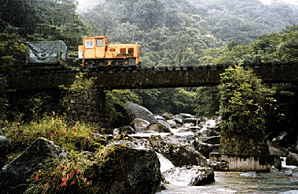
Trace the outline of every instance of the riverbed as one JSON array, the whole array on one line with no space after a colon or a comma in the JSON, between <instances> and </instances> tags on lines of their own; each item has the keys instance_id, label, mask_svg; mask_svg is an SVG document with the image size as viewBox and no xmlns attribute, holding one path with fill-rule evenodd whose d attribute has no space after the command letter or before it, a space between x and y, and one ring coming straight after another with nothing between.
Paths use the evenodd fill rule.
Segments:
<instances>
[{"instance_id":1,"label":"riverbed","mask_svg":"<svg viewBox=\"0 0 298 194\"><path fill-rule=\"evenodd\" d=\"M215 182L209 185L201 186L181 186L169 184L166 184L167 189L157 193L160 194L184 194L207 193L221 194L238 193L261 193L272 194L281 193L285 192L285 194L298 194L298 172L295 166L286 166L284 163L282 170L279 172L257 173L257 176L253 177L246 177L243 172L215 172Z\"/></svg>"}]
</instances>

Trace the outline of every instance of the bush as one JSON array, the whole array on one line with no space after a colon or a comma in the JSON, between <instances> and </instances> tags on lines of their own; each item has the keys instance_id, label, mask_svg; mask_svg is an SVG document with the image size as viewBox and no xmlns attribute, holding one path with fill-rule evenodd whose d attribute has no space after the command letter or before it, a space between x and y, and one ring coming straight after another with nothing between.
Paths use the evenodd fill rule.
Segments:
<instances>
[{"instance_id":1,"label":"bush","mask_svg":"<svg viewBox=\"0 0 298 194\"><path fill-rule=\"evenodd\" d=\"M22 124L22 122L18 122L10 123L7 121L5 122L5 126L6 127L2 128L1 134L7 137L11 142L12 152L17 153L22 151L30 145L39 137L43 137L55 142L54 143L67 150L72 150L77 151L94 149L92 147L95 140L93 136L92 137L92 132L98 130L94 127L89 126L85 124L76 123L76 124L72 126L68 126L66 122L62 117L53 115L52 117L47 116L40 121L33 121L28 124Z\"/></svg>"},{"instance_id":2,"label":"bush","mask_svg":"<svg viewBox=\"0 0 298 194\"><path fill-rule=\"evenodd\" d=\"M220 103L220 108L219 113L222 119L221 122L221 130L222 128L221 136L222 152L227 153L236 153L249 154L263 152L267 152L262 149L264 145L265 139L265 115L264 106L266 102L266 97L269 93L269 90L261 83L261 79L258 79L251 69L245 70L241 65L237 65L234 67L230 67L221 75L220 96L221 94Z\"/></svg>"}]
</instances>

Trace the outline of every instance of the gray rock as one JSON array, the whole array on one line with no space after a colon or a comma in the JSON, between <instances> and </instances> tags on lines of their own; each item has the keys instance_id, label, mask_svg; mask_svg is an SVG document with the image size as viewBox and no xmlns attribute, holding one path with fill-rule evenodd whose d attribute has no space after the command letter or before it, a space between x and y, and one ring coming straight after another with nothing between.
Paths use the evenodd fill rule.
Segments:
<instances>
[{"instance_id":1,"label":"gray rock","mask_svg":"<svg viewBox=\"0 0 298 194\"><path fill-rule=\"evenodd\" d=\"M113 142L107 146L112 148L109 154L109 160L105 160L103 164L97 165L97 163L94 164L85 171L85 174L88 178L88 174L95 172L100 172L95 176L93 176L92 184L101 188L105 193L114 194L141 193L152 194L156 193L159 187L161 182L161 178L160 165L158 157L154 150L149 146L149 142L145 140L141 140L137 141L119 141Z\"/></svg>"},{"instance_id":2,"label":"gray rock","mask_svg":"<svg viewBox=\"0 0 298 194\"><path fill-rule=\"evenodd\" d=\"M209 154L214 150L215 146L215 145L203 142L199 140L196 140L194 144L195 144L195 149L199 152L203 154L203 156L208 157L209 157Z\"/></svg>"},{"instance_id":3,"label":"gray rock","mask_svg":"<svg viewBox=\"0 0 298 194\"><path fill-rule=\"evenodd\" d=\"M155 119L160 120L166 121L167 120L163 117L159 115L155 115L155 117L154 115Z\"/></svg>"},{"instance_id":4,"label":"gray rock","mask_svg":"<svg viewBox=\"0 0 298 194\"><path fill-rule=\"evenodd\" d=\"M178 114L184 119L187 118L193 118L196 116L186 113L182 113Z\"/></svg>"},{"instance_id":5,"label":"gray rock","mask_svg":"<svg viewBox=\"0 0 298 194\"><path fill-rule=\"evenodd\" d=\"M209 137L210 136L217 136L220 134L214 130L215 129L205 127L201 129L200 129L196 135L199 136Z\"/></svg>"},{"instance_id":6,"label":"gray rock","mask_svg":"<svg viewBox=\"0 0 298 194\"><path fill-rule=\"evenodd\" d=\"M136 118L140 118L149 122L152 124L155 123L157 123L157 119L154 116L152 112L151 112L147 109L146 108L139 105L131 102L127 102L125 105L125 108L127 113L131 120L134 120Z\"/></svg>"},{"instance_id":7,"label":"gray rock","mask_svg":"<svg viewBox=\"0 0 298 194\"><path fill-rule=\"evenodd\" d=\"M287 149L282 147L278 145L278 147L275 147L271 141L269 140L268 139L267 143L269 150L270 154L273 155L278 155L282 157L286 157L288 155L288 151Z\"/></svg>"},{"instance_id":8,"label":"gray rock","mask_svg":"<svg viewBox=\"0 0 298 194\"><path fill-rule=\"evenodd\" d=\"M8 139L4 136L0 136L0 157L3 157L10 153L11 149L11 145Z\"/></svg>"},{"instance_id":9,"label":"gray rock","mask_svg":"<svg viewBox=\"0 0 298 194\"><path fill-rule=\"evenodd\" d=\"M169 120L165 121L171 126L169 127L173 127L172 128L176 126L176 124L175 120Z\"/></svg>"},{"instance_id":10,"label":"gray rock","mask_svg":"<svg viewBox=\"0 0 298 194\"><path fill-rule=\"evenodd\" d=\"M150 124L150 122L146 120L139 118L135 118L130 124L130 125L134 130L136 132L142 132L146 130Z\"/></svg>"},{"instance_id":11,"label":"gray rock","mask_svg":"<svg viewBox=\"0 0 298 194\"><path fill-rule=\"evenodd\" d=\"M9 164L2 168L1 175L1 181L0 190L7 193L15 193L16 187L22 184L26 183L26 179L28 179L31 175L39 170L43 170L42 164L52 162L52 160L67 156L67 153L60 147L54 144L53 142L41 137L39 137L21 154L11 161ZM23 188L17 187L18 191Z\"/></svg>"},{"instance_id":12,"label":"gray rock","mask_svg":"<svg viewBox=\"0 0 298 194\"><path fill-rule=\"evenodd\" d=\"M2 136L0 136L0 168L2 168L5 164L7 160L7 156L11 151L11 145L9 141L6 137Z\"/></svg>"},{"instance_id":13,"label":"gray rock","mask_svg":"<svg viewBox=\"0 0 298 194\"><path fill-rule=\"evenodd\" d=\"M286 165L291 165L298 166L298 154L294 153L291 153L287 156L286 161Z\"/></svg>"},{"instance_id":14,"label":"gray rock","mask_svg":"<svg viewBox=\"0 0 298 194\"><path fill-rule=\"evenodd\" d=\"M125 133L129 134L134 134L135 132L135 130L130 126L122 126L124 127L120 127L120 131L123 133L127 132Z\"/></svg>"},{"instance_id":15,"label":"gray rock","mask_svg":"<svg viewBox=\"0 0 298 194\"><path fill-rule=\"evenodd\" d=\"M164 136L166 137L162 138L159 136L152 136L150 139L151 145L155 150L155 151L160 153L170 160L175 166L191 165L206 166L208 164L206 159L202 154L195 150L194 146L188 141L180 138L178 138L173 135L171 136Z\"/></svg>"},{"instance_id":16,"label":"gray rock","mask_svg":"<svg viewBox=\"0 0 298 194\"><path fill-rule=\"evenodd\" d=\"M174 114L173 119L177 124L183 124L183 120L182 116L178 114L179 115L175 115Z\"/></svg>"},{"instance_id":17,"label":"gray rock","mask_svg":"<svg viewBox=\"0 0 298 194\"><path fill-rule=\"evenodd\" d=\"M151 124L151 125L147 127L147 130L151 131L155 131L161 133L168 133L172 132L170 130L170 125L166 122L162 120L158 120L158 124Z\"/></svg>"},{"instance_id":18,"label":"gray rock","mask_svg":"<svg viewBox=\"0 0 298 194\"><path fill-rule=\"evenodd\" d=\"M201 128L202 127L196 126L192 126L190 129L190 131L195 132L195 133L199 131Z\"/></svg>"},{"instance_id":19,"label":"gray rock","mask_svg":"<svg viewBox=\"0 0 298 194\"><path fill-rule=\"evenodd\" d=\"M169 113L165 113L161 116L164 118L166 119L164 120L170 120L171 119L171 115L167 114Z\"/></svg>"},{"instance_id":20,"label":"gray rock","mask_svg":"<svg viewBox=\"0 0 298 194\"><path fill-rule=\"evenodd\" d=\"M241 173L240 176L249 177L254 178L258 178L262 176L258 174L258 173L254 171L252 172Z\"/></svg>"},{"instance_id":21,"label":"gray rock","mask_svg":"<svg viewBox=\"0 0 298 194\"><path fill-rule=\"evenodd\" d=\"M196 125L200 122L199 121L197 118L193 117L194 118L185 118L184 121L186 123L194 123L192 124Z\"/></svg>"},{"instance_id":22,"label":"gray rock","mask_svg":"<svg viewBox=\"0 0 298 194\"><path fill-rule=\"evenodd\" d=\"M216 171L228 171L229 169L229 167L228 162L224 161L211 161L210 163L210 167L211 167Z\"/></svg>"},{"instance_id":23,"label":"gray rock","mask_svg":"<svg viewBox=\"0 0 298 194\"><path fill-rule=\"evenodd\" d=\"M189 185L190 186L199 186L209 184L215 181L214 176L214 172L212 168L208 167L203 167L191 165L187 166L179 167L172 168L162 173L162 174L165 179L165 180L174 185L185 186Z\"/></svg>"},{"instance_id":24,"label":"gray rock","mask_svg":"<svg viewBox=\"0 0 298 194\"><path fill-rule=\"evenodd\" d=\"M194 126L194 124L192 123L184 123L181 127L190 129L190 128Z\"/></svg>"},{"instance_id":25,"label":"gray rock","mask_svg":"<svg viewBox=\"0 0 298 194\"><path fill-rule=\"evenodd\" d=\"M210 144L220 144L220 136L211 136L209 137L203 137L199 138L202 142Z\"/></svg>"}]
</instances>

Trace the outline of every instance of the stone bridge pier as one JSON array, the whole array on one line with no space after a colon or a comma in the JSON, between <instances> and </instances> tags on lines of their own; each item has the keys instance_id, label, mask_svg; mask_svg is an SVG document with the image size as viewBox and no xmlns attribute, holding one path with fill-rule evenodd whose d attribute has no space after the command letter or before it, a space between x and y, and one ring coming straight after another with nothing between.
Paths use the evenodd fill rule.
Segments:
<instances>
[{"instance_id":1,"label":"stone bridge pier","mask_svg":"<svg viewBox=\"0 0 298 194\"><path fill-rule=\"evenodd\" d=\"M97 87L91 87L93 88L86 89L80 96L76 96L71 100L71 104L70 108L67 113L68 119L75 122L77 121L94 125L98 124L102 126L106 124L107 122L106 100L106 98L105 91L101 88Z\"/></svg>"}]
</instances>

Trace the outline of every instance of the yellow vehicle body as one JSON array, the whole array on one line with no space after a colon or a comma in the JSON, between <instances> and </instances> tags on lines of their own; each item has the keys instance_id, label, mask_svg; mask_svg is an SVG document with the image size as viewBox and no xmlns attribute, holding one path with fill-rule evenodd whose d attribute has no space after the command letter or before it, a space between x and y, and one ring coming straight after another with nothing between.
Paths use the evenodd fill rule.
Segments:
<instances>
[{"instance_id":1,"label":"yellow vehicle body","mask_svg":"<svg viewBox=\"0 0 298 194\"><path fill-rule=\"evenodd\" d=\"M116 67L123 67L132 66L137 67L139 64L139 45L135 44L127 44L109 45L109 40L104 36L98 36L96 37L83 37L83 45L79 45L78 49L79 53L79 59L82 59L82 66L89 67L109 67L107 66Z\"/></svg>"}]
</instances>

